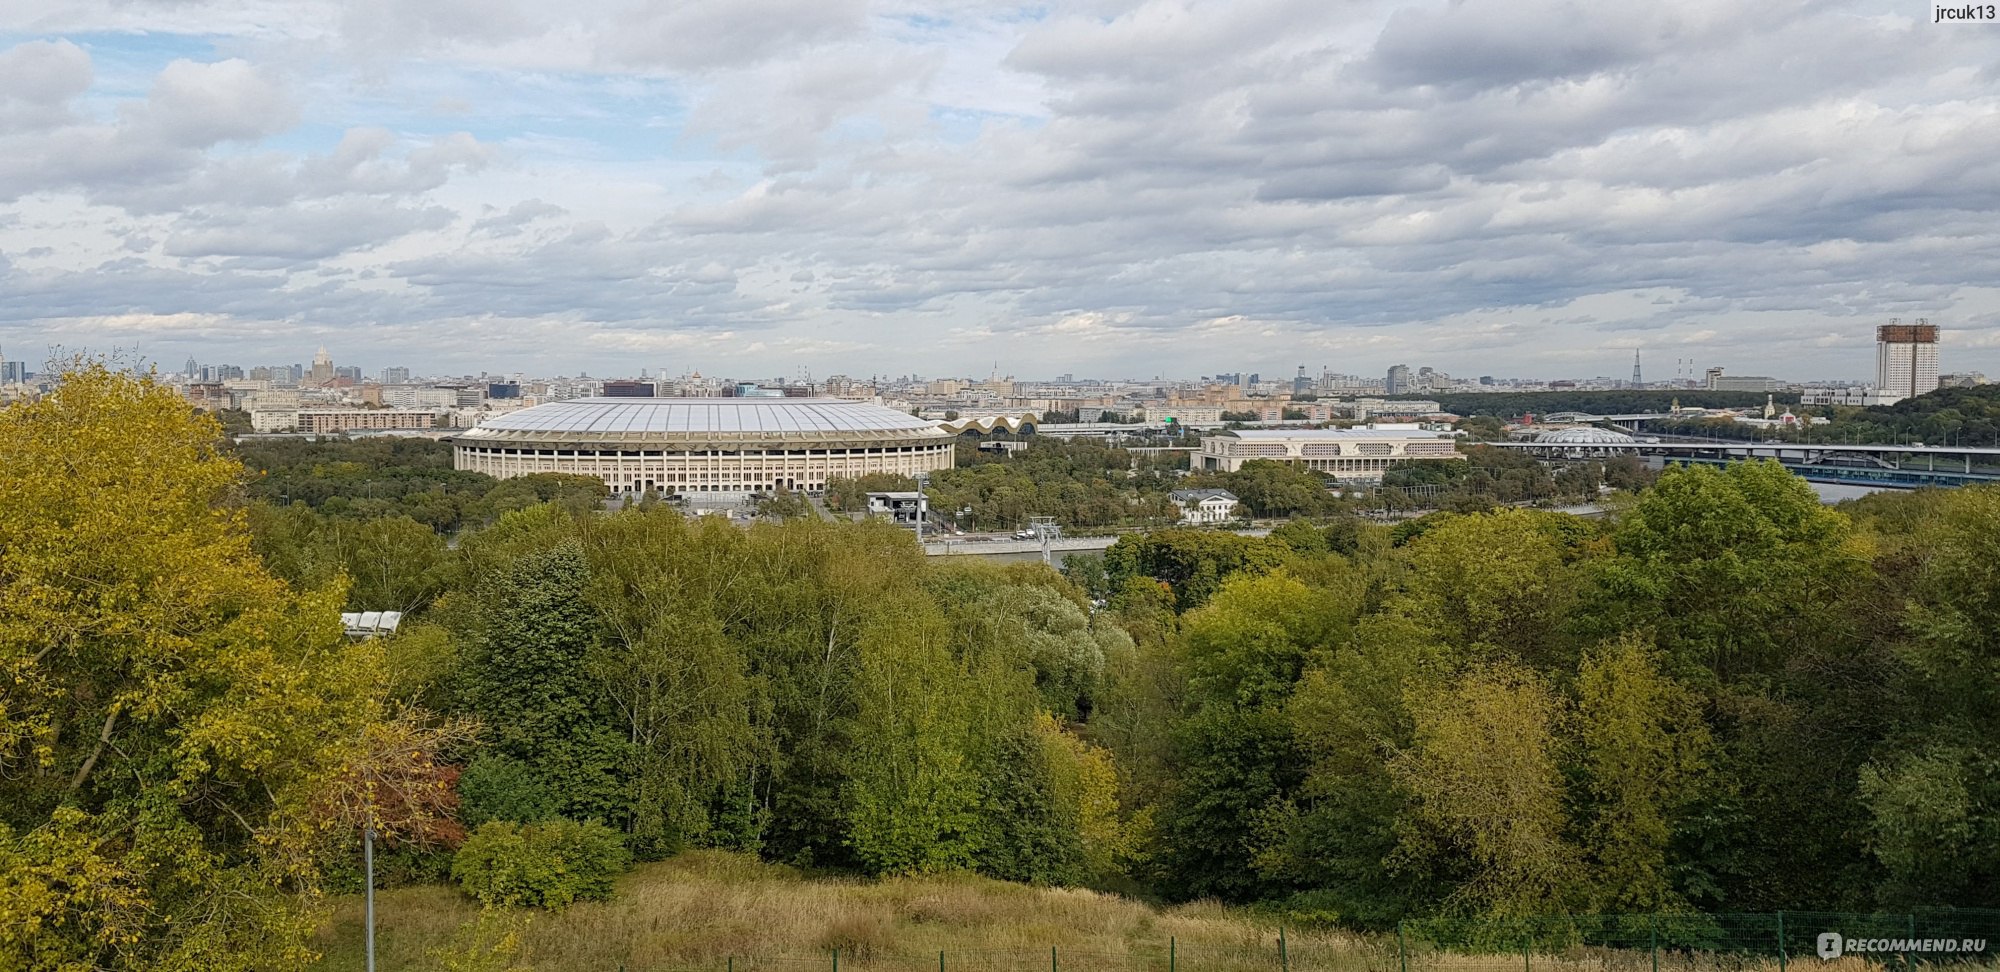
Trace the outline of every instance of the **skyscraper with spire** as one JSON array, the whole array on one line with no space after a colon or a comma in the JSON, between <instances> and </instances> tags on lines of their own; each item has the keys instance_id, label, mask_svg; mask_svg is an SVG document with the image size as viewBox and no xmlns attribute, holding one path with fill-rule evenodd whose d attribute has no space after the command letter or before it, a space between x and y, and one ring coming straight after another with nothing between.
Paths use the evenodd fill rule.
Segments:
<instances>
[{"instance_id":1,"label":"skyscraper with spire","mask_svg":"<svg viewBox=\"0 0 2000 972\"><path fill-rule=\"evenodd\" d=\"M322 344L316 352L307 379L311 385L324 387L332 384L336 376L335 368L331 357L327 349Z\"/></svg>"}]
</instances>

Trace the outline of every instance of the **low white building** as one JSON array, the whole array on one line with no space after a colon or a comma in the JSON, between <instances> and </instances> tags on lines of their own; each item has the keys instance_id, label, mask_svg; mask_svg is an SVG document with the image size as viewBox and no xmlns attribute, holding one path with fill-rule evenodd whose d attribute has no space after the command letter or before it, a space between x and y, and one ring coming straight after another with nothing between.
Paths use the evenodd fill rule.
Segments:
<instances>
[{"instance_id":1,"label":"low white building","mask_svg":"<svg viewBox=\"0 0 2000 972\"><path fill-rule=\"evenodd\" d=\"M892 492L867 492L867 512L872 516L883 516L900 525L913 525L925 516L928 508L926 495L916 491L896 491Z\"/></svg>"},{"instance_id":2,"label":"low white building","mask_svg":"<svg viewBox=\"0 0 2000 972\"><path fill-rule=\"evenodd\" d=\"M1203 438L1200 450L1192 455L1193 470L1235 472L1246 462L1260 459L1288 463L1345 480L1378 480L1392 464L1405 461L1463 461L1451 435L1405 425L1397 428L1312 429L1243 429Z\"/></svg>"},{"instance_id":3,"label":"low white building","mask_svg":"<svg viewBox=\"0 0 2000 972\"><path fill-rule=\"evenodd\" d=\"M252 430L259 433L274 433L295 431L298 425L299 408L295 405L289 406L252 407L249 412Z\"/></svg>"},{"instance_id":4,"label":"low white building","mask_svg":"<svg viewBox=\"0 0 2000 972\"><path fill-rule=\"evenodd\" d=\"M1181 511L1180 522L1184 524L1204 524L1225 522L1233 518L1239 501L1235 495L1223 489L1202 489L1176 490L1170 493L1170 498Z\"/></svg>"},{"instance_id":5,"label":"low white building","mask_svg":"<svg viewBox=\"0 0 2000 972\"><path fill-rule=\"evenodd\" d=\"M1818 387L1805 389L1801 394L1801 406L1841 406L1856 407L1893 405L1902 400L1903 396L1866 386L1847 386L1843 387Z\"/></svg>"}]
</instances>

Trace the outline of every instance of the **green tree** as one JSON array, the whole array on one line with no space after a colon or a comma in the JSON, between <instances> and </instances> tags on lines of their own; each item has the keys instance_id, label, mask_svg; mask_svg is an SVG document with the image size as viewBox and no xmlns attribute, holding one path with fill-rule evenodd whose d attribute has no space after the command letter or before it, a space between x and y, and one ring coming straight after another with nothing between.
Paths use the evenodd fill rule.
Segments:
<instances>
[{"instance_id":1,"label":"green tree","mask_svg":"<svg viewBox=\"0 0 2000 972\"><path fill-rule=\"evenodd\" d=\"M1180 653L1193 711L1173 733L1178 778L1159 817L1165 844L1159 855L1175 894L1246 900L1286 886L1260 864L1283 831L1274 821L1283 816L1305 773L1285 708L1307 662L1345 639L1361 603L1362 585L1350 570L1331 587L1312 588L1285 574L1240 575L1228 581L1210 602L1185 616Z\"/></svg>"},{"instance_id":2,"label":"green tree","mask_svg":"<svg viewBox=\"0 0 2000 972\"><path fill-rule=\"evenodd\" d=\"M683 841L711 842L714 811L730 785L745 778L763 750L753 723L754 688L749 671L749 654L726 630L728 608L701 558L737 538L716 535L713 524L699 534L671 510L623 512L586 531L592 581L589 599L604 628L588 666L630 749L631 832L641 853L648 856L673 849ZM751 835L738 833L727 838L738 845Z\"/></svg>"},{"instance_id":3,"label":"green tree","mask_svg":"<svg viewBox=\"0 0 2000 972\"><path fill-rule=\"evenodd\" d=\"M1350 642L1317 659L1302 678L1286 711L1308 771L1288 812L1275 823L1283 828L1283 839L1268 848L1258 863L1262 871L1304 888L1315 911L1331 910L1345 921L1379 929L1427 907L1444 893L1425 868L1391 868L1410 812L1410 799L1391 771L1391 762L1414 745L1415 723L1407 701L1441 678L1449 652L1423 627L1400 615L1379 614L1363 618Z\"/></svg>"},{"instance_id":4,"label":"green tree","mask_svg":"<svg viewBox=\"0 0 2000 972\"><path fill-rule=\"evenodd\" d=\"M1510 509L1490 513L1448 517L1408 544L1409 568L1397 607L1436 632L1443 641L1467 653L1468 658L1513 658L1541 667L1560 667L1569 660L1564 657L1563 621L1572 613L1578 582L1570 565L1577 555L1567 530L1576 520L1562 515Z\"/></svg>"},{"instance_id":5,"label":"green tree","mask_svg":"<svg viewBox=\"0 0 2000 972\"><path fill-rule=\"evenodd\" d=\"M343 749L379 717L375 644L345 644L338 621L339 589L299 595L266 572L253 551L243 513L228 503L244 469L221 451L219 428L167 388L87 362L72 369L53 395L0 410L0 771L0 966L22 969L244 970L305 962L326 833L310 808L344 760Z\"/></svg>"},{"instance_id":6,"label":"green tree","mask_svg":"<svg viewBox=\"0 0 2000 972\"><path fill-rule=\"evenodd\" d=\"M971 687L963 684L946 648L944 628L937 617L908 613L876 618L862 634L854 733L854 759L843 794L843 815L850 847L864 867L875 873L910 874L956 869L973 865L978 848L971 837L976 828L979 787L966 755L972 728L962 698Z\"/></svg>"},{"instance_id":7,"label":"green tree","mask_svg":"<svg viewBox=\"0 0 2000 972\"><path fill-rule=\"evenodd\" d=\"M1499 664L1475 670L1448 686L1422 686L1409 702L1414 722L1413 743L1392 761L1390 769L1413 803L1398 852L1408 865L1446 873L1457 879L1444 907L1472 914L1514 918L1572 911L1581 890L1577 848L1569 841L1557 737L1561 703L1543 680L1529 670Z\"/></svg>"},{"instance_id":8,"label":"green tree","mask_svg":"<svg viewBox=\"0 0 2000 972\"><path fill-rule=\"evenodd\" d=\"M464 645L459 690L464 709L490 726L490 752L512 758L529 767L556 814L574 819L624 820L630 806L623 792L631 751L612 724L607 705L589 666L598 635L597 618L586 599L591 573L576 540L526 554L479 583L469 615L470 629L461 633ZM470 805L467 813L490 818L499 816L492 807Z\"/></svg>"},{"instance_id":9,"label":"green tree","mask_svg":"<svg viewBox=\"0 0 2000 972\"><path fill-rule=\"evenodd\" d=\"M1228 489L1255 517L1279 517L1328 514L1339 508L1339 500L1329 489L1329 480L1321 475L1286 462L1259 459L1245 462L1237 472L1208 472L1193 474L1187 480L1188 487L1210 487Z\"/></svg>"},{"instance_id":10,"label":"green tree","mask_svg":"<svg viewBox=\"0 0 2000 972\"><path fill-rule=\"evenodd\" d=\"M1909 637L1897 655L1901 722L1875 759L1860 771L1860 794L1869 812L1875 855L1890 874L1883 896L1893 904L1965 903L1989 906L2000 904L2000 855L1994 838L2000 837L2000 490L1982 486L1953 490L1918 507L1925 511L1910 542L1918 559L1903 620Z\"/></svg>"},{"instance_id":11,"label":"green tree","mask_svg":"<svg viewBox=\"0 0 2000 972\"><path fill-rule=\"evenodd\" d=\"M1809 486L1775 462L1743 462L1723 468L1683 467L1666 474L1622 518L1613 536L1619 556L1606 561L1599 582L1602 598L1590 615L1612 621L1620 629L1648 626L1656 631L1670 668L1677 676L1698 673L1725 681L1775 670L1803 647L1844 638L1839 604L1865 575L1870 551L1855 539L1846 516L1822 506Z\"/></svg>"},{"instance_id":12,"label":"green tree","mask_svg":"<svg viewBox=\"0 0 2000 972\"><path fill-rule=\"evenodd\" d=\"M1576 720L1583 787L1590 818L1586 843L1595 873L1595 908L1606 913L1678 911L1686 907L1670 881L1668 852L1680 816L1686 812L1707 765L1711 743L1698 696L1661 674L1654 649L1641 638L1629 636L1602 645L1585 657L1578 675Z\"/></svg>"},{"instance_id":13,"label":"green tree","mask_svg":"<svg viewBox=\"0 0 2000 972\"><path fill-rule=\"evenodd\" d=\"M1127 577L1144 576L1166 583L1174 595L1178 610L1185 611L1201 606L1229 576L1238 572L1263 573L1285 562L1290 551L1280 542L1213 531L1191 530L1168 530L1122 537L1105 552L1106 573L1122 588Z\"/></svg>"},{"instance_id":14,"label":"green tree","mask_svg":"<svg viewBox=\"0 0 2000 972\"><path fill-rule=\"evenodd\" d=\"M1347 569L1337 580L1338 586L1311 588L1283 572L1261 576L1241 576L1228 582L1214 598L1184 619L1183 653L1190 686L1197 698L1252 707L1282 703L1290 694L1311 656L1343 642L1361 605L1364 585L1357 573Z\"/></svg>"}]
</instances>

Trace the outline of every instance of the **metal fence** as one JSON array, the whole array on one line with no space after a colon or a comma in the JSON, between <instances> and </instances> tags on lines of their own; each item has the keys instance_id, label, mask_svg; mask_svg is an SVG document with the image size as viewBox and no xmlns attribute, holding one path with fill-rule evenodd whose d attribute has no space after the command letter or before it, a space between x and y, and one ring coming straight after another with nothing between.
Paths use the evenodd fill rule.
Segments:
<instances>
[{"instance_id":1,"label":"metal fence","mask_svg":"<svg viewBox=\"0 0 2000 972\"><path fill-rule=\"evenodd\" d=\"M1157 942L1123 942L1087 949L946 950L916 955L894 949L832 950L816 955L727 957L709 962L632 963L619 966L620 972L1794 972L1866 972L1871 969L1906 972L1919 966L1946 965L1961 969L2000 968L2000 911L1939 910L1889 914L1807 912L1701 915L1570 915L1520 919L1426 919L1401 922L1393 934L1372 935L1274 930L1262 941L1237 945L1193 944L1171 938Z\"/></svg>"},{"instance_id":2,"label":"metal fence","mask_svg":"<svg viewBox=\"0 0 2000 972\"><path fill-rule=\"evenodd\" d=\"M1564 916L1506 921L1433 919L1403 923L1398 932L1399 968L1459 972L1587 972L1733 972L1754 969L1788 972L1793 963L1817 966L1840 963L1901 968L1941 963L1991 965L2000 957L2000 911L1936 910L1906 913L1777 912L1760 914Z\"/></svg>"}]
</instances>

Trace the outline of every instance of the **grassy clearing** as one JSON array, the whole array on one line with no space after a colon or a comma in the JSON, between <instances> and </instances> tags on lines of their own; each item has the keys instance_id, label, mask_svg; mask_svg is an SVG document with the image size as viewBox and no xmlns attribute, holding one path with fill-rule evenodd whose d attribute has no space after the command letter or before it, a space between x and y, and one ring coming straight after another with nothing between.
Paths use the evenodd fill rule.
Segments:
<instances>
[{"instance_id":1,"label":"grassy clearing","mask_svg":"<svg viewBox=\"0 0 2000 972\"><path fill-rule=\"evenodd\" d=\"M935 972L943 951L945 972L1052 972L1088 972L1169 972L1222 972L1689 972L1787 972L1773 959L1726 954L1661 952L1657 968L1648 950L1578 947L1559 953L1457 955L1411 943L1409 955L1400 955L1395 937L1287 930L1282 962L1276 924L1210 902L1160 908L1115 895L1075 889L1039 888L965 875L878 880L813 876L734 853L692 852L626 874L613 902L579 904L557 915L538 911L492 916L481 930L481 909L451 886L410 887L378 894L378 959L381 972L525 969L554 972L833 972L832 952L840 950L840 972ZM318 936L325 957L315 970L361 970L361 901L343 898ZM1901 967L1852 957L1824 963L1806 953L1789 964L1816 972L1901 972ZM509 961L474 962L462 957L495 940L510 922L519 925L520 948ZM1995 972L1988 961L1942 966L1955 972Z\"/></svg>"},{"instance_id":2,"label":"grassy clearing","mask_svg":"<svg viewBox=\"0 0 2000 972\"><path fill-rule=\"evenodd\" d=\"M1115 895L1075 889L1037 888L970 876L868 880L815 877L740 855L696 851L637 869L623 879L612 902L579 904L560 914L532 913L522 933L516 964L542 972L693 969L742 972L806 972L831 968L832 950L840 950L842 972L927 972L938 968L938 952L946 952L947 970L1048 970L1052 946L1060 969L1167 969L1169 938L1180 969L1277 969L1277 928L1209 903L1161 909ZM418 887L378 893L378 959L382 972L443 968L433 954L480 917L478 906L451 887ZM1346 934L1287 932L1287 946L1299 966L1393 972L1393 943L1384 964L1381 944ZM320 936L324 969L361 968L360 899L343 899Z\"/></svg>"}]
</instances>

